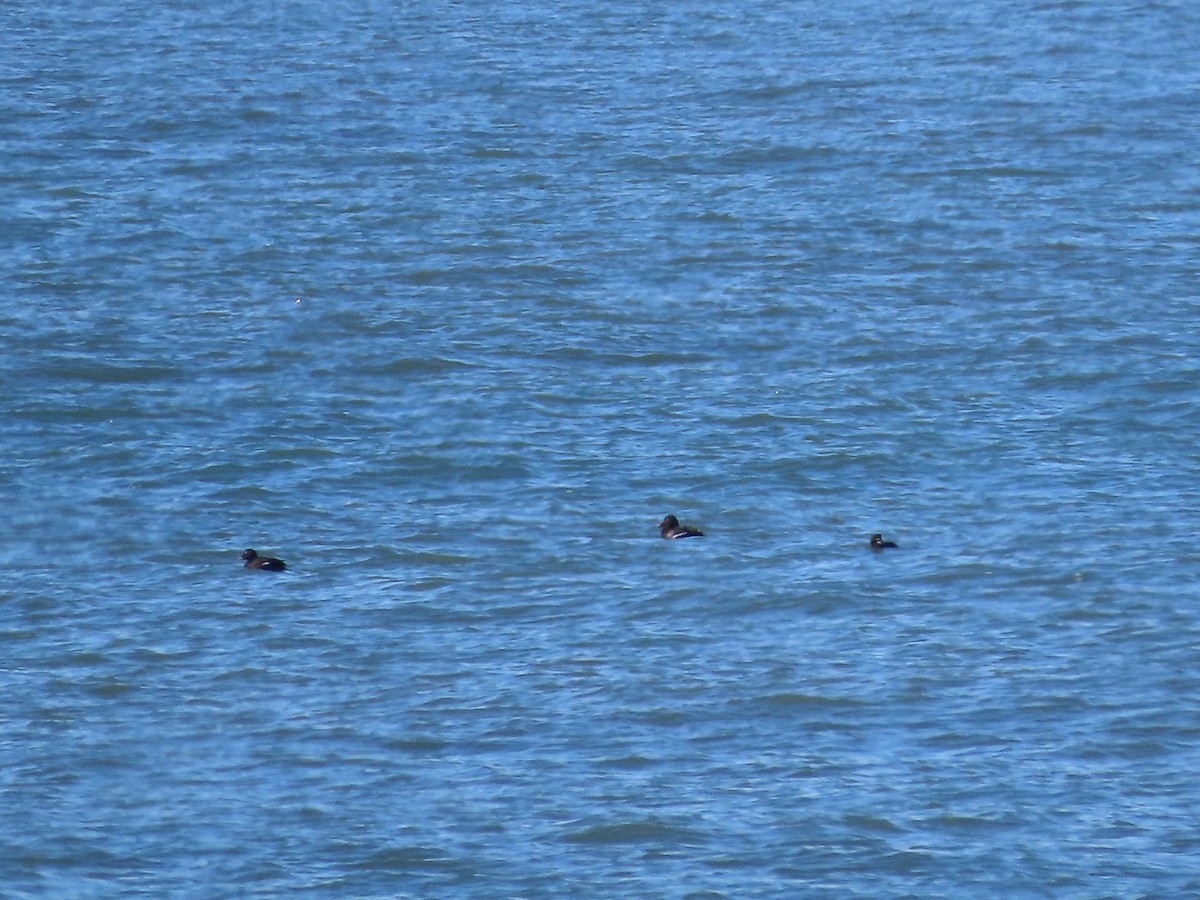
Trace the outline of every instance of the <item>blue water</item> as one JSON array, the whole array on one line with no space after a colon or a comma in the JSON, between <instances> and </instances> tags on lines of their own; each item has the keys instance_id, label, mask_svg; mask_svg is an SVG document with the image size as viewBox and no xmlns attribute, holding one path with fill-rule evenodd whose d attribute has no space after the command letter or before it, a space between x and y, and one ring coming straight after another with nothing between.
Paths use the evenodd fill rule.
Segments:
<instances>
[{"instance_id":1,"label":"blue water","mask_svg":"<svg viewBox=\"0 0 1200 900\"><path fill-rule=\"evenodd\" d=\"M550 2L62 3L0 6L0 780L0 889L6 897L1179 897L1200 894L1200 592L1196 591L1200 407L1200 8L1186 2ZM669 511L707 531L703 540L661 541L654 526ZM246 572L237 557L247 547L288 560L286 574ZM877 555L865 543L875 531L901 546Z\"/></svg>"}]
</instances>

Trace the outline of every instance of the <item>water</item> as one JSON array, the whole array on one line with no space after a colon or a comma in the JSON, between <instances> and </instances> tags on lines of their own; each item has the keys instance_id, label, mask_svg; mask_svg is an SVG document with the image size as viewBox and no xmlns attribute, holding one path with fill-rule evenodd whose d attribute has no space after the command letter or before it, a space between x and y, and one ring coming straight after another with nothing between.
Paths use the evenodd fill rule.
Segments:
<instances>
[{"instance_id":1,"label":"water","mask_svg":"<svg viewBox=\"0 0 1200 900\"><path fill-rule=\"evenodd\" d=\"M1200 20L1190 3L1046 3L490 3L82 4L0 10L2 203L0 625L0 877L7 897L313 897L1188 896L1200 890L1197 799L1200 667L1195 541L1200 420L1200 179L1194 159ZM654 526L669 511L706 529L704 540L660 541ZM288 560L288 574L245 573L237 557L246 546ZM865 549L874 530L901 544L883 555Z\"/></svg>"}]
</instances>

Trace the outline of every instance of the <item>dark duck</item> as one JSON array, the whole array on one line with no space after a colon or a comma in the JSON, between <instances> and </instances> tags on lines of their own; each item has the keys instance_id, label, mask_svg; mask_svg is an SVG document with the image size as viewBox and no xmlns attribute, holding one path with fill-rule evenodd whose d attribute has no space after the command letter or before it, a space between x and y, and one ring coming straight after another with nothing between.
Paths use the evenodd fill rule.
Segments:
<instances>
[{"instance_id":1,"label":"dark duck","mask_svg":"<svg viewBox=\"0 0 1200 900\"><path fill-rule=\"evenodd\" d=\"M248 569L253 569L271 571L283 571L287 568L285 563L281 560L276 558L259 556L254 549L246 549L241 555L241 559L245 561L244 567Z\"/></svg>"},{"instance_id":2,"label":"dark duck","mask_svg":"<svg viewBox=\"0 0 1200 900\"><path fill-rule=\"evenodd\" d=\"M888 540L884 540L881 533L871 534L870 541L870 547L874 550L881 550L889 548L897 548L898 546L895 542Z\"/></svg>"},{"instance_id":3,"label":"dark duck","mask_svg":"<svg viewBox=\"0 0 1200 900\"><path fill-rule=\"evenodd\" d=\"M665 539L673 539L699 536L703 536L703 532L697 528L689 525L681 525L679 521L675 515L667 515L662 521L659 526L661 536Z\"/></svg>"}]
</instances>

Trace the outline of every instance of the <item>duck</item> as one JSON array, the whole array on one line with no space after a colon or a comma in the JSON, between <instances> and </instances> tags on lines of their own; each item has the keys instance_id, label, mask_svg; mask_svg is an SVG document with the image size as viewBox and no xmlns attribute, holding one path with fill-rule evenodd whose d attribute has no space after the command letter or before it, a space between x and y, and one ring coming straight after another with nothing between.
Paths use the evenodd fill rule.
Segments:
<instances>
[{"instance_id":1,"label":"duck","mask_svg":"<svg viewBox=\"0 0 1200 900\"><path fill-rule=\"evenodd\" d=\"M681 525L679 521L675 515L667 515L659 525L660 533L663 539L673 539L697 536L704 536L704 533L699 529L689 525Z\"/></svg>"},{"instance_id":2,"label":"duck","mask_svg":"<svg viewBox=\"0 0 1200 900\"><path fill-rule=\"evenodd\" d=\"M286 570L287 566L282 560L276 558L259 556L254 549L246 549L241 555L241 559L245 561L244 567L248 569L254 569L272 571L278 572Z\"/></svg>"},{"instance_id":3,"label":"duck","mask_svg":"<svg viewBox=\"0 0 1200 900\"><path fill-rule=\"evenodd\" d=\"M870 547L874 550L882 550L888 548L897 548L898 546L895 542L888 540L885 541L880 533L871 534L870 541Z\"/></svg>"}]
</instances>

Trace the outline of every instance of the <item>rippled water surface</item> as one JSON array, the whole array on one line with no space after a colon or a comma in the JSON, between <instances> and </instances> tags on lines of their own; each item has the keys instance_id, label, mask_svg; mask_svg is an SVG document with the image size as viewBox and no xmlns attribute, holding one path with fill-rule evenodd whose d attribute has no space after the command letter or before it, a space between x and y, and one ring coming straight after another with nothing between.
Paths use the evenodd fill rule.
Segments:
<instances>
[{"instance_id":1,"label":"rippled water surface","mask_svg":"<svg viewBox=\"0 0 1200 900\"><path fill-rule=\"evenodd\" d=\"M0 498L0 880L10 897L743 897L1186 896L1200 893L1200 622L1195 535L1200 507L1200 168L1200 14L1191 3L539 2L63 3L0 8ZM706 530L703 540L661 541L654 526L670 511ZM243 548L286 558L288 573L245 572ZM873 531L901 546L873 554Z\"/></svg>"}]
</instances>

